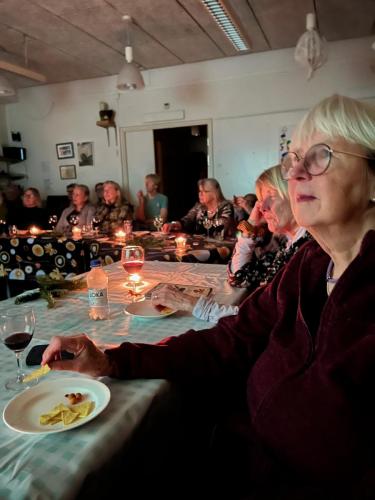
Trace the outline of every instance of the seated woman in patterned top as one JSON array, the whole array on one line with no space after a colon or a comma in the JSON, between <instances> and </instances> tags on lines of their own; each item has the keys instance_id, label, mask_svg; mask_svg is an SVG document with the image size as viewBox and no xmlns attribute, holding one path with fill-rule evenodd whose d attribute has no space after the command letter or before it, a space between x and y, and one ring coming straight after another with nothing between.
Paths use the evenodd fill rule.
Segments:
<instances>
[{"instance_id":1,"label":"seated woman in patterned top","mask_svg":"<svg viewBox=\"0 0 375 500\"><path fill-rule=\"evenodd\" d=\"M210 178L198 180L198 190L199 200L180 221L169 224L164 224L163 231L168 232L171 230L178 231L184 231L188 233L199 234L207 234L207 230L202 223L207 219L212 222L212 227L208 229L209 234L214 234L218 231L224 230L224 236L229 236L233 234L235 225L234 220L234 211L232 203L224 198L219 182L216 179Z\"/></svg>"},{"instance_id":2,"label":"seated woman in patterned top","mask_svg":"<svg viewBox=\"0 0 375 500\"><path fill-rule=\"evenodd\" d=\"M104 203L98 206L95 215L100 219L99 232L107 234L112 234L122 228L124 220L132 220L133 216L133 206L123 198L119 184L116 182L110 180L103 183L103 191Z\"/></svg>"},{"instance_id":3,"label":"seated woman in patterned top","mask_svg":"<svg viewBox=\"0 0 375 500\"><path fill-rule=\"evenodd\" d=\"M232 260L228 265L229 282L233 286L248 287L251 291L259 286L270 282L275 275L310 237L304 229L298 226L291 211L288 193L287 182L282 178L280 164L263 172L256 182L256 190L258 199L252 211L250 219L253 225L243 221L238 225L243 231L243 236L238 239ZM163 305L171 308L189 311L197 318L216 323L221 317L237 314L239 306L230 306L220 305L211 298L202 297L198 299L181 292L167 285L152 297L154 305ZM263 223L265 218L269 231L265 230Z\"/></svg>"}]
</instances>

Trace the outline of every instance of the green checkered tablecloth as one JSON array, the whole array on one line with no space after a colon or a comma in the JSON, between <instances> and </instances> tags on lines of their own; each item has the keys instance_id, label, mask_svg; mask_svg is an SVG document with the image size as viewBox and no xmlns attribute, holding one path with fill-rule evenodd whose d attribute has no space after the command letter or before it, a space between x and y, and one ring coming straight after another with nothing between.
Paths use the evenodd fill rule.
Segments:
<instances>
[{"instance_id":1,"label":"green checkered tablecloth","mask_svg":"<svg viewBox=\"0 0 375 500\"><path fill-rule=\"evenodd\" d=\"M168 388L168 383L163 380L143 380L123 381L101 378L111 391L111 399L109 405L97 418L78 428L55 434L26 435L10 430L2 420L0 427L0 500L32 500L71 499L75 497L88 474L97 470L125 444L148 410L155 396ZM196 319L187 313L180 312L166 318L153 320L133 317L124 314L125 296L125 273L118 262L104 268L109 273L111 314L109 320L97 322L89 320L87 294L85 290L72 293L60 301L55 309L47 309L45 301L39 300L28 303L34 307L37 323L33 341L29 348L36 344L47 343L53 335L68 335L84 331L104 347L110 344L118 344L124 341L155 342L167 336L179 334L191 328L198 329L208 328L209 324ZM246 293L243 289L233 289L226 283L226 266L207 264L146 262L142 274L146 290L161 282L213 287L217 301L229 304L238 304ZM3 388L5 379L16 370L15 355L1 343L0 348L0 406L1 411L14 394ZM49 378L80 377L78 374L55 372L48 375ZM15 299L0 302L0 310L10 306Z\"/></svg>"}]
</instances>

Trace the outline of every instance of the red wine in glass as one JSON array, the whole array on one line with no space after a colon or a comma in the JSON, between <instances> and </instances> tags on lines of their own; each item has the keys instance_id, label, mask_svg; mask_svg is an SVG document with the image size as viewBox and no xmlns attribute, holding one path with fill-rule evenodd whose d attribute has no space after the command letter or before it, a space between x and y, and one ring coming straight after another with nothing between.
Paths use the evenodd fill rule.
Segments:
<instances>
[{"instance_id":1,"label":"red wine in glass","mask_svg":"<svg viewBox=\"0 0 375 500\"><path fill-rule=\"evenodd\" d=\"M5 385L6 389L18 391L25 389L29 386L38 382L38 380L23 383L24 375L22 368L22 354L24 350L29 344L33 336L35 325L35 318L33 309L29 307L24 307L19 306L0 313L0 337L5 346L14 352L16 357L18 370L17 371L17 376L6 381Z\"/></svg>"},{"instance_id":2,"label":"red wine in glass","mask_svg":"<svg viewBox=\"0 0 375 500\"><path fill-rule=\"evenodd\" d=\"M27 347L31 340L33 335L29 333L14 333L4 339L4 342L5 346L12 350L16 352L18 351L22 351Z\"/></svg>"},{"instance_id":3,"label":"red wine in glass","mask_svg":"<svg viewBox=\"0 0 375 500\"><path fill-rule=\"evenodd\" d=\"M133 261L126 261L122 263L124 269L127 273L131 275L140 273L141 270L143 266L144 262L143 260L135 260Z\"/></svg>"}]
</instances>

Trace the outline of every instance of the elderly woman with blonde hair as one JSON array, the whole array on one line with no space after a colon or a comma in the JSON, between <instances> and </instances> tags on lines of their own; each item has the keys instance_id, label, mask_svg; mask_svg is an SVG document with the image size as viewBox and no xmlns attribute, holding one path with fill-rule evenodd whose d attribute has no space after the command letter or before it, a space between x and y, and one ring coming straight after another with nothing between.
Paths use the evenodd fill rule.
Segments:
<instances>
[{"instance_id":1,"label":"elderly woman with blonde hair","mask_svg":"<svg viewBox=\"0 0 375 500\"><path fill-rule=\"evenodd\" d=\"M99 231L106 234L112 234L119 229L122 229L124 220L132 220L133 216L133 207L130 203L126 201L122 194L120 186L117 182L109 180L103 183L103 195L104 203L103 203L97 207L95 215L99 220Z\"/></svg>"},{"instance_id":2,"label":"elderly woman with blonde hair","mask_svg":"<svg viewBox=\"0 0 375 500\"><path fill-rule=\"evenodd\" d=\"M191 427L196 412L196 422L201 423L206 413L214 428L210 438L188 458L180 442L180 456L173 455L172 462L178 462L181 484L189 484L194 491L192 464L199 470L204 467L207 490L212 498L285 499L375 499L375 447L374 434L375 406L372 397L375 375L375 106L336 94L316 105L301 122L293 135L289 153L282 161L283 176L287 180L292 210L298 225L306 228L316 240L305 244L268 285L257 289L243 302L237 315L224 318L213 328L170 337L155 345L125 342L103 352L86 336L55 337L44 353L43 364L49 363L51 368L74 370L96 376L105 375L124 379L165 378L182 387L188 387L194 396L203 385L205 399L196 400L189 406L191 415L184 414ZM74 360L58 361L58 355L64 348L76 354ZM212 394L217 405L206 407L204 403ZM213 453L204 456L205 443ZM164 476L159 487L165 488Z\"/></svg>"}]
</instances>

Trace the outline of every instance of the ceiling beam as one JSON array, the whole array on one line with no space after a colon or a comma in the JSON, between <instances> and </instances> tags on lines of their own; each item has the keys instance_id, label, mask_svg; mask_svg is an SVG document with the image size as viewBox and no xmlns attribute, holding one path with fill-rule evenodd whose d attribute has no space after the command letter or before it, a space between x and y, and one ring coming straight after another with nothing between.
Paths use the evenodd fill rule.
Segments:
<instances>
[{"instance_id":1,"label":"ceiling beam","mask_svg":"<svg viewBox=\"0 0 375 500\"><path fill-rule=\"evenodd\" d=\"M46 76L42 74L24 67L1 60L0 61L0 68L8 72L17 74L36 81L44 83L47 82Z\"/></svg>"}]
</instances>

